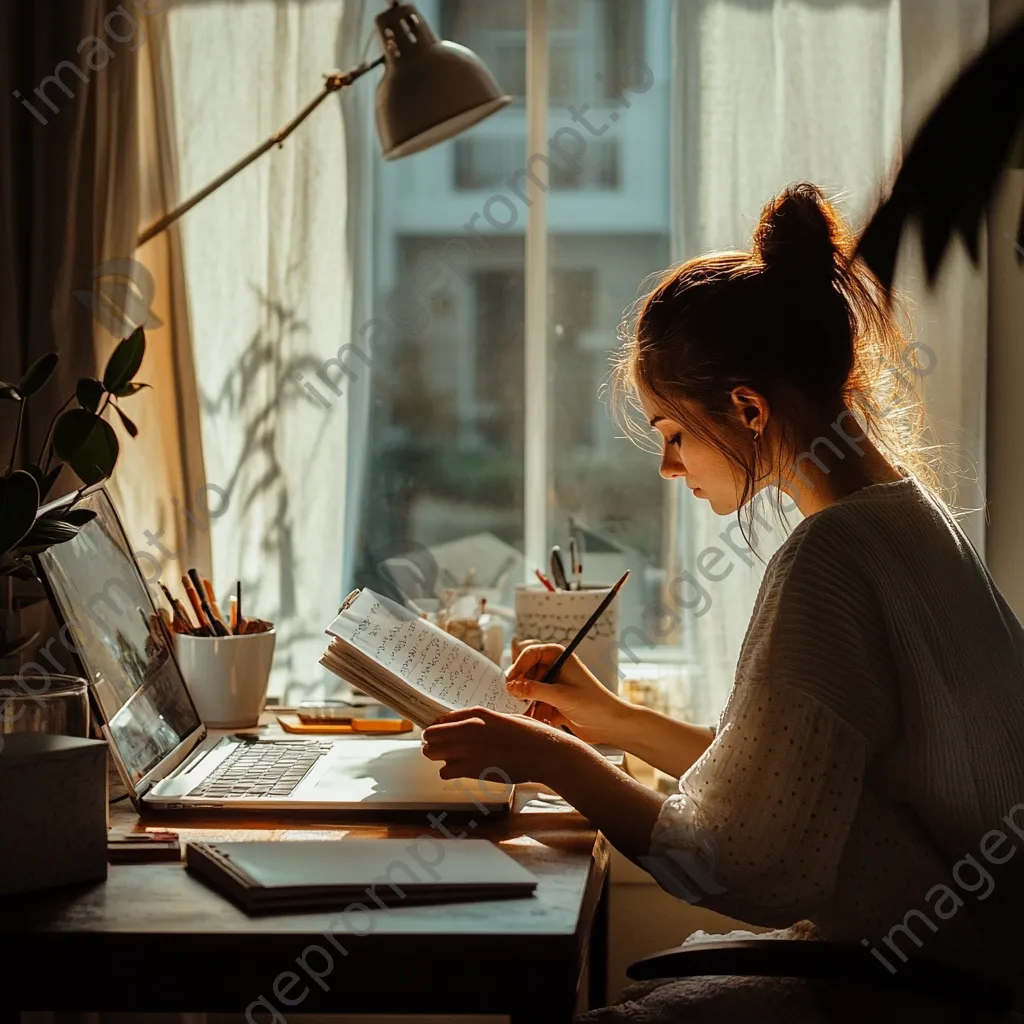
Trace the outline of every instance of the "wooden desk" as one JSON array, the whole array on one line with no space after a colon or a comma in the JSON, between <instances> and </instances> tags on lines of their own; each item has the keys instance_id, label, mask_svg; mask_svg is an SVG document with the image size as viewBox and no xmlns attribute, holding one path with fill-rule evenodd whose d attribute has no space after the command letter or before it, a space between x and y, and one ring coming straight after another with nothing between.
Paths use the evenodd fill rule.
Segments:
<instances>
[{"instance_id":1,"label":"wooden desk","mask_svg":"<svg viewBox=\"0 0 1024 1024\"><path fill-rule=\"evenodd\" d=\"M0 1022L11 1024L22 1010L251 1013L252 1022L291 1020L303 1013L485 1013L510 1015L515 1023L562 1024L572 1016L589 951L591 1005L605 1001L607 842L582 817L561 805L543 804L532 789L521 786L513 813L482 822L468 834L492 840L540 878L534 898L388 909L349 915L350 928L337 912L250 918L174 864L112 865L107 882L4 899L0 920L0 948L4 949L5 992L0 1000ZM145 824L176 828L184 838L331 839L346 833L366 837L440 835L422 816L399 822L281 820L147 818ZM333 954L333 971L326 973L326 958L313 950L304 956L313 973L325 973L321 986L296 961L313 945ZM135 819L130 807L119 806L117 817ZM324 934L329 932L348 952L341 954ZM453 835L466 827L446 818Z\"/></svg>"}]
</instances>

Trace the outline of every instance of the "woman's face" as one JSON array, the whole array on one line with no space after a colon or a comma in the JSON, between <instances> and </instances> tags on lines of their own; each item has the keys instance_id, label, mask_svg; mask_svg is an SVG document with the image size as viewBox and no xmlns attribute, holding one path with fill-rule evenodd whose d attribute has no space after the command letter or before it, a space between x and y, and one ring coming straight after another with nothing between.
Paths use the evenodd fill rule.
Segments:
<instances>
[{"instance_id":1,"label":"woman's face","mask_svg":"<svg viewBox=\"0 0 1024 1024\"><path fill-rule=\"evenodd\" d=\"M660 474L665 479L681 479L697 498L708 501L714 512L720 515L727 515L737 511L742 495L743 481L732 462L718 449L699 437L672 417L672 412L660 406L654 399L641 395L640 400L649 423L660 435L663 447Z\"/></svg>"}]
</instances>

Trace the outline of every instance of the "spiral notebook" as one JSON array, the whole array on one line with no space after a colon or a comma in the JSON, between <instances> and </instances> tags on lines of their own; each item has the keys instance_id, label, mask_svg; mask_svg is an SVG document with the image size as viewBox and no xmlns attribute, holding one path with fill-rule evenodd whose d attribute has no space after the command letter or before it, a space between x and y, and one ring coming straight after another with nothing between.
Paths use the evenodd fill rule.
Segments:
<instances>
[{"instance_id":1,"label":"spiral notebook","mask_svg":"<svg viewBox=\"0 0 1024 1024\"><path fill-rule=\"evenodd\" d=\"M485 656L407 608L366 588L350 596L326 632L332 637L320 663L348 682L423 728L448 711L480 705L501 712L522 713L529 703L512 697L505 688L505 673Z\"/></svg>"}]
</instances>

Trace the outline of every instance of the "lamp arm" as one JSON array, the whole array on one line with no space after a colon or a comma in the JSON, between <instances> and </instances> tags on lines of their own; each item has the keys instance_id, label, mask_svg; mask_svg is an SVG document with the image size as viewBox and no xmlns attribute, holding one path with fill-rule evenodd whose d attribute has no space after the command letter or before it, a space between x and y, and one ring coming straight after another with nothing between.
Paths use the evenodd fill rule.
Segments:
<instances>
[{"instance_id":1,"label":"lamp arm","mask_svg":"<svg viewBox=\"0 0 1024 1024\"><path fill-rule=\"evenodd\" d=\"M160 233L273 147L281 144L330 95L349 85L375 67L384 63L386 59L382 56L375 60L364 62L346 73L336 73L326 76L324 88L299 114L276 133L202 189L148 226L139 234L136 246L140 247Z\"/></svg>"}]
</instances>

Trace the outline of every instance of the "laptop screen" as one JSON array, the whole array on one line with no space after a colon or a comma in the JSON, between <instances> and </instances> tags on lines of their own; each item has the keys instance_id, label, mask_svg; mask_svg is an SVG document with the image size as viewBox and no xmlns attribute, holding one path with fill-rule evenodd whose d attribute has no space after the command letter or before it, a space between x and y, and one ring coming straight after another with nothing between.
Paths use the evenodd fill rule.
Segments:
<instances>
[{"instance_id":1,"label":"laptop screen","mask_svg":"<svg viewBox=\"0 0 1024 1024\"><path fill-rule=\"evenodd\" d=\"M202 725L172 652L170 637L130 548L122 526L106 491L98 488L75 505L98 513L73 539L51 547L37 556L65 624L60 633L60 642L78 657L117 751L134 785Z\"/></svg>"}]
</instances>

